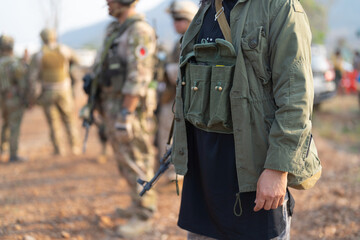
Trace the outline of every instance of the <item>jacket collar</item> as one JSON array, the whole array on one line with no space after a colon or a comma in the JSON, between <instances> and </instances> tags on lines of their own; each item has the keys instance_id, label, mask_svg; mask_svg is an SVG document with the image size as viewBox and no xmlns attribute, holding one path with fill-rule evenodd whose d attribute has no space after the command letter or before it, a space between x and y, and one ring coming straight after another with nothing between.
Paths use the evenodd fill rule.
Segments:
<instances>
[{"instance_id":1,"label":"jacket collar","mask_svg":"<svg viewBox=\"0 0 360 240\"><path fill-rule=\"evenodd\" d=\"M187 45L191 42L198 33L200 31L203 21L206 11L208 10L211 5L210 1L209 3L205 3L204 6L200 7L199 11L197 13L194 18L189 27L189 30L185 33L184 38L183 36L184 42L182 44L182 49L185 49ZM240 3L246 2L251 0L238 0L234 8Z\"/></svg>"},{"instance_id":2,"label":"jacket collar","mask_svg":"<svg viewBox=\"0 0 360 240\"><path fill-rule=\"evenodd\" d=\"M187 32L185 34L183 40L184 38L184 42L182 44L182 46L183 50L196 35L199 32L202 25L205 14L211 5L211 3L206 3L204 6L200 7L199 11L198 11L190 25Z\"/></svg>"}]
</instances>

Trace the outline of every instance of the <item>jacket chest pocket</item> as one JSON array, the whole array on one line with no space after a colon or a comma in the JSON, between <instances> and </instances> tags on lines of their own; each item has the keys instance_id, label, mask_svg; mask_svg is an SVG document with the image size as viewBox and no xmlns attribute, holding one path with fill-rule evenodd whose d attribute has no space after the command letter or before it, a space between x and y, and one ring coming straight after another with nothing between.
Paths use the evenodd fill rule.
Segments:
<instances>
[{"instance_id":1,"label":"jacket chest pocket","mask_svg":"<svg viewBox=\"0 0 360 240\"><path fill-rule=\"evenodd\" d=\"M184 105L188 105L187 117L194 125L202 128L206 128L206 126L208 119L209 94L210 86L211 66L205 65L200 65L190 64L190 85L190 89L186 93L191 95L185 98L189 101Z\"/></svg>"},{"instance_id":2,"label":"jacket chest pocket","mask_svg":"<svg viewBox=\"0 0 360 240\"><path fill-rule=\"evenodd\" d=\"M244 55L250 62L254 72L256 76L263 84L267 84L271 77L271 70L268 61L268 49L266 37L264 27L260 26L255 29L242 39L241 42L242 50Z\"/></svg>"},{"instance_id":3,"label":"jacket chest pocket","mask_svg":"<svg viewBox=\"0 0 360 240\"><path fill-rule=\"evenodd\" d=\"M232 129L231 113L230 102L230 90L231 90L234 71L234 66L225 66L220 65L216 66L212 66L212 70L210 88L210 101L209 114L210 118L208 123L208 127L215 130L224 128L230 130Z\"/></svg>"}]
</instances>

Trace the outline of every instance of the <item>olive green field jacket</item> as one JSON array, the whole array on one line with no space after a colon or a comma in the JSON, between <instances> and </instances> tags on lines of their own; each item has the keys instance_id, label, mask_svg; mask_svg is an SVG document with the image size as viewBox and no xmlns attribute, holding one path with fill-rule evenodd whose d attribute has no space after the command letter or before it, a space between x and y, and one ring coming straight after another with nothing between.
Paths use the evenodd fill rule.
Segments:
<instances>
[{"instance_id":1,"label":"olive green field jacket","mask_svg":"<svg viewBox=\"0 0 360 240\"><path fill-rule=\"evenodd\" d=\"M264 169L271 169L288 172L288 186L298 184L321 170L321 166L311 132L312 127L313 83L311 64L311 34L307 16L298 0L238 0L230 14L230 23L232 40L237 56L232 87L230 97L239 192L256 191L258 178ZM172 159L177 174L186 175L188 156L186 129L183 110L182 81L184 81L184 69L180 68L177 84L175 106L175 118ZM207 3L200 8L183 38L180 59L180 63L184 61L185 56L192 51L205 15L211 3Z\"/></svg>"}]
</instances>

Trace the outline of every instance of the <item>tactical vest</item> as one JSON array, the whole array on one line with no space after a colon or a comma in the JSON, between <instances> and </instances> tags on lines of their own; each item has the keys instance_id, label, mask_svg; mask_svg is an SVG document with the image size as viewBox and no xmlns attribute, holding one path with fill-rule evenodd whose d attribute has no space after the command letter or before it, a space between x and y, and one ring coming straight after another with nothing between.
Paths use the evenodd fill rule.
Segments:
<instances>
[{"instance_id":1,"label":"tactical vest","mask_svg":"<svg viewBox=\"0 0 360 240\"><path fill-rule=\"evenodd\" d=\"M11 77L12 79L11 72L11 65L13 64L13 60L12 58L2 57L0 63L0 92L4 92L8 90L10 88L11 84Z\"/></svg>"},{"instance_id":2,"label":"tactical vest","mask_svg":"<svg viewBox=\"0 0 360 240\"><path fill-rule=\"evenodd\" d=\"M41 75L42 80L46 83L57 83L62 82L66 79L69 78L69 74L66 67L67 61L67 60L60 51L59 47L52 49L46 46L45 45L42 49L42 53L43 55L41 60L42 76Z\"/></svg>"},{"instance_id":3,"label":"tactical vest","mask_svg":"<svg viewBox=\"0 0 360 240\"><path fill-rule=\"evenodd\" d=\"M194 50L188 54L180 64L180 67L185 70L184 78L181 83L183 87L184 115L185 119L200 129L207 131L229 134L233 133L233 129L230 102L230 92L232 85L236 55L236 51L231 43L222 39L216 39L214 43L203 42L199 44L194 45Z\"/></svg>"},{"instance_id":4,"label":"tactical vest","mask_svg":"<svg viewBox=\"0 0 360 240\"><path fill-rule=\"evenodd\" d=\"M12 56L5 56L7 57L2 57L0 61L0 92L5 92L11 89L11 87L16 86L20 83L18 81L22 80L25 74L25 70L24 67L19 60Z\"/></svg>"},{"instance_id":5,"label":"tactical vest","mask_svg":"<svg viewBox=\"0 0 360 240\"><path fill-rule=\"evenodd\" d=\"M113 92L117 92L117 93L121 92L127 73L127 68L126 63L121 61L120 57L118 55L118 44L115 40L123 35L126 30L134 24L139 21L144 21L141 17L135 15L135 16L129 18L122 24L117 28L116 27L110 36L105 40L104 47L101 57L100 65L102 66L101 79L100 84L104 87L111 87Z\"/></svg>"}]
</instances>

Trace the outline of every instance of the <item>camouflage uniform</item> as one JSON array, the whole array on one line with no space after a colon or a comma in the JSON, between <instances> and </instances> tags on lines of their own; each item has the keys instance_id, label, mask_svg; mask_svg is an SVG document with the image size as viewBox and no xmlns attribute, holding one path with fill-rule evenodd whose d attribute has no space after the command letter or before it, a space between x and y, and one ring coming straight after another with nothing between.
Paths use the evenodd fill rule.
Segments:
<instances>
[{"instance_id":1,"label":"camouflage uniform","mask_svg":"<svg viewBox=\"0 0 360 240\"><path fill-rule=\"evenodd\" d=\"M4 151L3 146L5 142L9 140L10 150L10 161L23 160L17 155L20 130L20 126L25 108L25 104L27 84L25 80L25 67L20 60L12 55L12 48L13 42L12 38L3 35L1 38L1 49L8 47L11 53L2 55L0 59L0 99L1 113L3 122L1 136L1 153Z\"/></svg>"},{"instance_id":2,"label":"camouflage uniform","mask_svg":"<svg viewBox=\"0 0 360 240\"><path fill-rule=\"evenodd\" d=\"M145 22L143 17L139 15L130 17L139 19L127 27L125 31L119 35L115 37L105 59L100 76L100 93L99 103L106 127L106 134L110 141L114 152L120 174L125 178L130 187L133 209L145 209L152 213L156 208L156 198L153 191L141 198L139 196L139 186L136 181L139 175L130 165L134 162L141 170L147 179L151 178L153 174L154 160L155 152L153 144L152 127L151 121L152 117L152 111L148 109L149 85L153 78L154 56L156 49L156 38L155 33L151 26ZM137 96L141 99L136 111L128 116L131 120L127 120L128 126L127 130L119 130L115 125L121 121L121 114L123 101L125 95ZM111 36L118 31L121 26L116 20L108 26L106 35L105 44Z\"/></svg>"},{"instance_id":3,"label":"camouflage uniform","mask_svg":"<svg viewBox=\"0 0 360 240\"><path fill-rule=\"evenodd\" d=\"M77 55L68 47L64 45L58 44L55 41L51 43L45 43L40 51L33 58L30 65L30 73L29 77L33 87L37 84L34 83L39 80L41 84L42 91L40 97L37 98L36 103L42 105L50 130L50 135L54 150L54 154L62 154L63 151L60 145L60 130L61 120L65 125L67 134L74 154L80 154L78 133L74 113L74 100L72 95L71 82L69 74L70 63L78 63ZM50 34L55 34L50 30L44 30L42 33L43 41Z\"/></svg>"},{"instance_id":4,"label":"camouflage uniform","mask_svg":"<svg viewBox=\"0 0 360 240\"><path fill-rule=\"evenodd\" d=\"M177 76L178 70L178 62L180 54L180 42L176 43L170 56L169 62L166 65L166 78L164 78L165 86L165 91L161 92L160 99L160 104L158 116L159 125L158 130L158 134L157 143L160 155L164 154L166 151L166 146L168 139L169 133L171 128L173 116L174 116L173 111L173 105L175 97L176 83Z\"/></svg>"},{"instance_id":5,"label":"camouflage uniform","mask_svg":"<svg viewBox=\"0 0 360 240\"><path fill-rule=\"evenodd\" d=\"M166 146L174 115L173 110L173 104L175 99L176 91L176 83L178 72L178 68L180 53L180 49L181 45L179 40L177 40L169 57L165 68L166 76L164 79L165 86L165 90L161 93L160 100L160 104L158 116L159 125L158 130L158 134L157 143L160 155L161 157L166 151ZM167 10L168 13L170 13L174 21L177 19L183 19L188 21L189 25L198 9L197 5L192 2L188 1L173 1ZM170 180L174 180L174 170L170 170L172 171L168 171L168 177ZM179 32L179 34L183 34L187 29L182 29L183 32Z\"/></svg>"}]
</instances>

